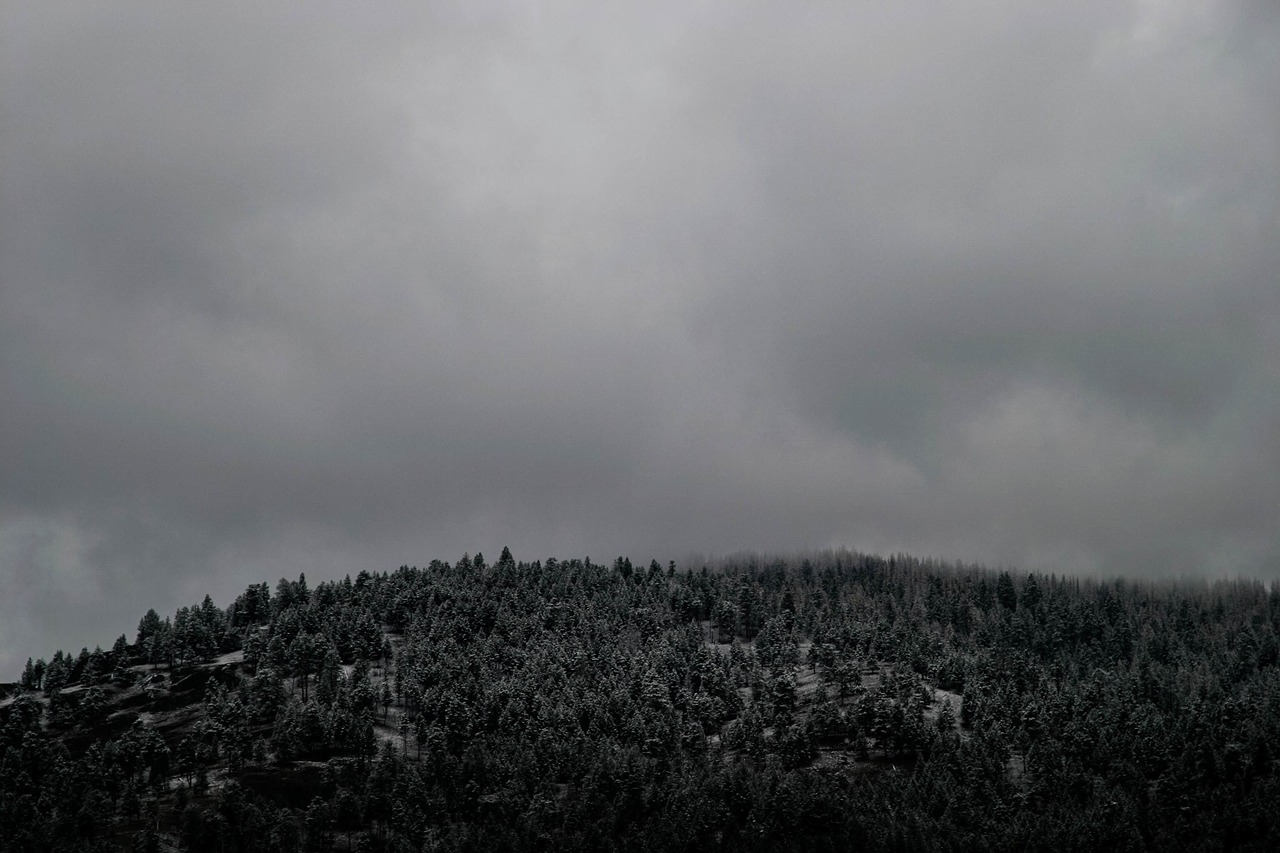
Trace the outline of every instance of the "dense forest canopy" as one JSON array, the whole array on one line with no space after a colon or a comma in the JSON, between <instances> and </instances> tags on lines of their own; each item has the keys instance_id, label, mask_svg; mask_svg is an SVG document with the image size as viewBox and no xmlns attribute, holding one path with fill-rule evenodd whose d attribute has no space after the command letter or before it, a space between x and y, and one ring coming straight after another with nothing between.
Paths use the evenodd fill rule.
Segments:
<instances>
[{"instance_id":1,"label":"dense forest canopy","mask_svg":"<svg viewBox=\"0 0 1280 853\"><path fill-rule=\"evenodd\" d=\"M152 610L110 647L30 661L0 703L0 848L7 850L911 850L1280 849L1280 585L1248 581L1142 583L1012 573L913 559L828 551L790 559L743 556L711 568L570 559L518 563L506 549L495 562L476 556L310 585L305 577L252 585L224 609L209 598L164 618Z\"/></svg>"}]
</instances>

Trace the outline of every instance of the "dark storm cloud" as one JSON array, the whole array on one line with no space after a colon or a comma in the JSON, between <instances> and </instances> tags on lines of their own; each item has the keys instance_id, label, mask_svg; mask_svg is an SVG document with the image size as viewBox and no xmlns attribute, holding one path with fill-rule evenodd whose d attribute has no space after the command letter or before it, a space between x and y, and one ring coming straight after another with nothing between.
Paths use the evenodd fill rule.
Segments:
<instances>
[{"instance_id":1,"label":"dark storm cloud","mask_svg":"<svg viewBox=\"0 0 1280 853\"><path fill-rule=\"evenodd\" d=\"M688 553L851 545L1060 570L1276 575L1280 502L1280 252L1276 248L1280 191L1280 26L1272 4L1149 3L980 4L945 12L907 4L644 7L373 7L6 7L0 135L0 571L11 594L0 605L0 665L74 643L107 643L150 605L166 610L210 591L223 601L249 582L305 571L317 578L512 546L516 554L677 559Z\"/></svg>"}]
</instances>

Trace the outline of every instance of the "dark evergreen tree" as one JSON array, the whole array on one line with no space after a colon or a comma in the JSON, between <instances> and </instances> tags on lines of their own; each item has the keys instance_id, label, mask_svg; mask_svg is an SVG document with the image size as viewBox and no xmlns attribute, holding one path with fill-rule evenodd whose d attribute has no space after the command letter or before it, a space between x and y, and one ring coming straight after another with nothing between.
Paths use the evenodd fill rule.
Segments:
<instances>
[{"instance_id":1,"label":"dark evergreen tree","mask_svg":"<svg viewBox=\"0 0 1280 853\"><path fill-rule=\"evenodd\" d=\"M1007 571L999 574L996 585L996 598L1000 605L1007 610L1011 611L1016 609L1018 600L1017 593L1010 575Z\"/></svg>"}]
</instances>

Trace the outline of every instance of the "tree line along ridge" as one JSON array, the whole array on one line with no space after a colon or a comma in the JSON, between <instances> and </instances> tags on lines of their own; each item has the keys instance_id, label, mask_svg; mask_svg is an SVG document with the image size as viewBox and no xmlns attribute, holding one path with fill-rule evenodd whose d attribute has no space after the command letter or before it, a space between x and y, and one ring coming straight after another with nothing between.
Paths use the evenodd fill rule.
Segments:
<instances>
[{"instance_id":1,"label":"tree line along ridge","mask_svg":"<svg viewBox=\"0 0 1280 853\"><path fill-rule=\"evenodd\" d=\"M224 609L208 598L165 618L151 610L110 648L33 660L0 696L0 850L896 850L1280 849L1280 586L1251 580L1163 583L1021 574L929 560L830 551L785 558L745 555L698 567L577 559L519 562L506 549L492 565L481 555L309 585L306 577L251 585Z\"/></svg>"}]
</instances>

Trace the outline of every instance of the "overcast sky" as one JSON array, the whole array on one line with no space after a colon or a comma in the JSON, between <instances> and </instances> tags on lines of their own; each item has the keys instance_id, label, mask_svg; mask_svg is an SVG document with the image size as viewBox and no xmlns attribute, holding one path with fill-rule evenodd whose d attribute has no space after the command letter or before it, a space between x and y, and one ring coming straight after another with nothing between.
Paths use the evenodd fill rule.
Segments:
<instances>
[{"instance_id":1,"label":"overcast sky","mask_svg":"<svg viewBox=\"0 0 1280 853\"><path fill-rule=\"evenodd\" d=\"M0 680L15 678L25 657L109 644L150 606L166 614L209 593L223 606L248 583L305 573L316 580L475 553L683 561L692 554L846 546L1048 571L1180 576L1280 575L1280 5L1192 0L925 3L523 4L55 4L4 1L0 38Z\"/></svg>"}]
</instances>

